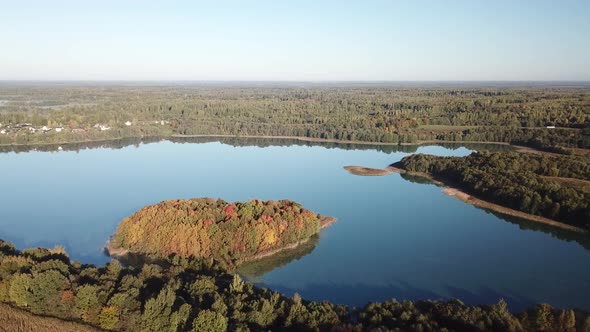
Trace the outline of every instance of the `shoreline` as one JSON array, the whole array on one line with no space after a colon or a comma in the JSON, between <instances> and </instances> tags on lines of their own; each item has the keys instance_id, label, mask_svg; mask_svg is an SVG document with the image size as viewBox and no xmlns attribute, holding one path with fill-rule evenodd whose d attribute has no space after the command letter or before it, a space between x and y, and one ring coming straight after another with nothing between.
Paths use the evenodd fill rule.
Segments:
<instances>
[{"instance_id":1,"label":"shoreline","mask_svg":"<svg viewBox=\"0 0 590 332\"><path fill-rule=\"evenodd\" d=\"M336 222L337 220L337 218L333 217L322 217L320 220L320 227L319 229L320 231L330 226Z\"/></svg>"},{"instance_id":2,"label":"shoreline","mask_svg":"<svg viewBox=\"0 0 590 332\"><path fill-rule=\"evenodd\" d=\"M311 237L308 237L308 238L286 245L280 248L265 251L257 254L239 263L236 267L236 269L240 265L258 260L263 258L272 256L286 250L294 249L298 247L303 244L307 243Z\"/></svg>"},{"instance_id":3,"label":"shoreline","mask_svg":"<svg viewBox=\"0 0 590 332\"><path fill-rule=\"evenodd\" d=\"M175 135L149 136L127 136L111 138L84 140L53 142L48 142L28 144L14 143L4 144L0 144L0 147L29 147L33 148L39 146L76 144L91 143L109 142L126 139L135 139L158 138L166 140L176 138L246 138L270 139L293 140L308 142L333 143L369 145L394 146L410 146L430 144L437 144L446 143L459 144L463 143L468 144L489 144L510 146L519 147L506 142L482 141L461 141L439 140L427 140L412 142L393 143L387 142L330 139L316 138L301 136L265 135L242 135L220 134L197 134L191 135L173 134Z\"/></svg>"},{"instance_id":4,"label":"shoreline","mask_svg":"<svg viewBox=\"0 0 590 332\"><path fill-rule=\"evenodd\" d=\"M349 173L360 176L382 176L387 175L392 173L392 171L386 168L384 169L371 168L362 166L343 166L343 169L347 170Z\"/></svg>"},{"instance_id":5,"label":"shoreline","mask_svg":"<svg viewBox=\"0 0 590 332\"><path fill-rule=\"evenodd\" d=\"M456 187L452 186L447 183L435 178L429 174L417 172L410 172L392 165L391 165L386 168L391 172L400 173L426 178L430 180L437 186L443 187L442 192L447 195L458 199L464 202L472 205L481 208L502 214L516 217L540 223L583 234L587 233L587 231L581 228L563 223L552 219L541 216L531 214L517 210L512 209L495 203L481 199L477 197L467 193Z\"/></svg>"},{"instance_id":6,"label":"shoreline","mask_svg":"<svg viewBox=\"0 0 590 332\"><path fill-rule=\"evenodd\" d=\"M114 247L112 244L112 235L107 241L104 247L103 248L103 252L108 256L114 258L119 258L124 257L133 253L128 250L129 249L125 249L118 247Z\"/></svg>"},{"instance_id":7,"label":"shoreline","mask_svg":"<svg viewBox=\"0 0 590 332\"><path fill-rule=\"evenodd\" d=\"M265 135L242 135L220 134L197 134L191 135L173 134L175 135L149 136L127 136L111 138L84 140L66 141L51 143L44 143L22 144L16 143L0 144L0 148L19 147L28 147L32 149L39 147L55 145L57 146L64 145L104 143L128 139L137 139L141 140L150 138L170 141L175 138L232 138L267 139L292 140L304 142L347 144L384 146L418 146L442 144L487 144L513 147L517 153L527 153L556 154L558 153L544 151L529 147L512 144L508 142L486 141L463 141L441 140L422 140L414 142L401 142L395 143L371 141L346 140L315 138L303 136ZM575 147L565 147L575 154L581 155L590 154L590 149L579 148Z\"/></svg>"},{"instance_id":8,"label":"shoreline","mask_svg":"<svg viewBox=\"0 0 590 332\"><path fill-rule=\"evenodd\" d=\"M27 147L34 148L39 147L57 145L55 146L66 145L82 144L89 143L87 144L96 143L106 143L120 140L131 139L144 139L152 137L153 138L157 138L158 136L128 136L120 137L100 139L96 139L75 141L53 142L48 142L28 144L15 143L5 144L0 144L0 147ZM161 137L164 139L166 137Z\"/></svg>"},{"instance_id":9,"label":"shoreline","mask_svg":"<svg viewBox=\"0 0 590 332\"><path fill-rule=\"evenodd\" d=\"M428 144L437 144L448 143L459 144L463 143L468 144L488 144L512 146L518 147L507 142L481 141L460 141L438 140L425 140L413 142L401 142L395 143L370 141L348 140L328 139L307 137L305 136L291 136L271 135L267 136L261 135L235 135L213 134L197 134L193 135L172 135L168 137L173 138L209 137L218 138L249 138L274 139L295 140L307 142L334 143L368 145L393 146L418 146Z\"/></svg>"},{"instance_id":10,"label":"shoreline","mask_svg":"<svg viewBox=\"0 0 590 332\"><path fill-rule=\"evenodd\" d=\"M503 214L517 217L545 224L580 233L587 233L586 231L575 226L566 224L558 221L541 216L531 214L509 208L487 201L480 199L461 190L453 187L445 186L442 191L447 195L458 199L462 201L478 207L486 209Z\"/></svg>"}]
</instances>

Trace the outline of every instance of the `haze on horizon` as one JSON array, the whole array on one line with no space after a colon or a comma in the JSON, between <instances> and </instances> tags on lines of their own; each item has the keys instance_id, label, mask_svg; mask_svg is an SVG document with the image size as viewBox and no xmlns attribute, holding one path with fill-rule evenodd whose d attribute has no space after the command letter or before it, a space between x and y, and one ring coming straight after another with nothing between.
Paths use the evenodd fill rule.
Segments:
<instances>
[{"instance_id":1,"label":"haze on horizon","mask_svg":"<svg viewBox=\"0 0 590 332\"><path fill-rule=\"evenodd\" d=\"M470 1L466 0L438 1L334 1L229 1L118 1L84 2L68 0L3 2L0 13L0 80L152 80L249 81L590 81L589 1L577 0Z\"/></svg>"}]
</instances>

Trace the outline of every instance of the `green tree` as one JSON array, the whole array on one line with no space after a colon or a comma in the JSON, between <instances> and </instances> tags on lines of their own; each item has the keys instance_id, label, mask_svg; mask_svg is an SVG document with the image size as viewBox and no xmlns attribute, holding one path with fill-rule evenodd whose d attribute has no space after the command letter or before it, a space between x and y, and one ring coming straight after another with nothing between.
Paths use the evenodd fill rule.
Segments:
<instances>
[{"instance_id":1,"label":"green tree","mask_svg":"<svg viewBox=\"0 0 590 332\"><path fill-rule=\"evenodd\" d=\"M227 330L228 322L227 318L222 315L210 310L201 310L197 315L193 322L192 332L223 332Z\"/></svg>"},{"instance_id":2,"label":"green tree","mask_svg":"<svg viewBox=\"0 0 590 332\"><path fill-rule=\"evenodd\" d=\"M119 321L120 312L120 308L114 305L110 305L102 308L98 318L99 322L99 326L103 329L108 330L115 330Z\"/></svg>"},{"instance_id":3,"label":"green tree","mask_svg":"<svg viewBox=\"0 0 590 332\"><path fill-rule=\"evenodd\" d=\"M144 311L142 315L142 331L152 331L156 332L170 330L170 317L172 313L174 304L176 300L176 294L175 289L169 285L162 289L156 298L151 298L146 302Z\"/></svg>"},{"instance_id":4,"label":"green tree","mask_svg":"<svg viewBox=\"0 0 590 332\"><path fill-rule=\"evenodd\" d=\"M17 274L12 278L10 286L9 293L10 300L19 306L24 307L28 306L30 303L29 292L32 281L31 275L26 274Z\"/></svg>"},{"instance_id":5,"label":"green tree","mask_svg":"<svg viewBox=\"0 0 590 332\"><path fill-rule=\"evenodd\" d=\"M242 292L244 287L244 283L240 276L236 273L233 277L232 282L230 285L230 291L233 293L240 293Z\"/></svg>"},{"instance_id":6,"label":"green tree","mask_svg":"<svg viewBox=\"0 0 590 332\"><path fill-rule=\"evenodd\" d=\"M90 285L86 285L77 289L75 303L73 311L83 320L87 322L96 322L98 315L100 311L100 305L98 295L98 287Z\"/></svg>"},{"instance_id":7,"label":"green tree","mask_svg":"<svg viewBox=\"0 0 590 332\"><path fill-rule=\"evenodd\" d=\"M33 277L30 283L29 294L31 310L35 313L51 313L55 314L62 309L60 301L62 292L70 287L69 281L58 270L48 270Z\"/></svg>"}]
</instances>

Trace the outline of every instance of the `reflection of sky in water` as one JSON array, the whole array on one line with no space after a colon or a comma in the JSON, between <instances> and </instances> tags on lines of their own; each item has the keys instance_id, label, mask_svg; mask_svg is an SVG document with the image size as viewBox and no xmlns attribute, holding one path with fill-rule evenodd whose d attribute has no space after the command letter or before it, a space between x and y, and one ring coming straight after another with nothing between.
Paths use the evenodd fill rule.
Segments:
<instances>
[{"instance_id":1,"label":"reflection of sky in water","mask_svg":"<svg viewBox=\"0 0 590 332\"><path fill-rule=\"evenodd\" d=\"M370 150L346 150L313 146L234 147L218 143L194 144L177 144L165 142L116 149L101 149L54 153L41 152L0 154L0 167L2 173L0 237L13 242L19 247L65 245L73 258L86 262L101 263L109 259L101 254L102 247L121 219L142 207L165 199L199 197L220 197L229 201L251 199L292 199L319 213L337 217L338 222L321 233L319 242L312 252L259 277L262 284L287 293L297 292L306 298L361 305L370 300L458 297L469 303L497 302L500 297L507 298L513 307L534 302L546 302L560 306L590 307L590 253L577 243L559 240L544 232L520 230L517 224L506 222L489 213L442 194L439 187L414 183L402 179L399 174L377 177L354 176L341 168L347 164L381 168L399 160L408 153L386 153ZM449 149L435 146L418 147L418 152L442 155L466 155L470 151L464 148Z\"/></svg>"}]
</instances>

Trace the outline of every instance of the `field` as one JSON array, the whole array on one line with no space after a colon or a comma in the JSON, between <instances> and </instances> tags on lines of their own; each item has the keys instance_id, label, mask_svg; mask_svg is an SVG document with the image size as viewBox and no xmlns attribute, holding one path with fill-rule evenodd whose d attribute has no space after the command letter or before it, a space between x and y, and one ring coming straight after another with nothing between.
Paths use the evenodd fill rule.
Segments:
<instances>
[{"instance_id":1,"label":"field","mask_svg":"<svg viewBox=\"0 0 590 332\"><path fill-rule=\"evenodd\" d=\"M66 321L51 317L37 316L23 310L17 309L5 304L0 303L0 332L37 332L41 331L52 332L98 332L102 330L82 324L73 322Z\"/></svg>"}]
</instances>

